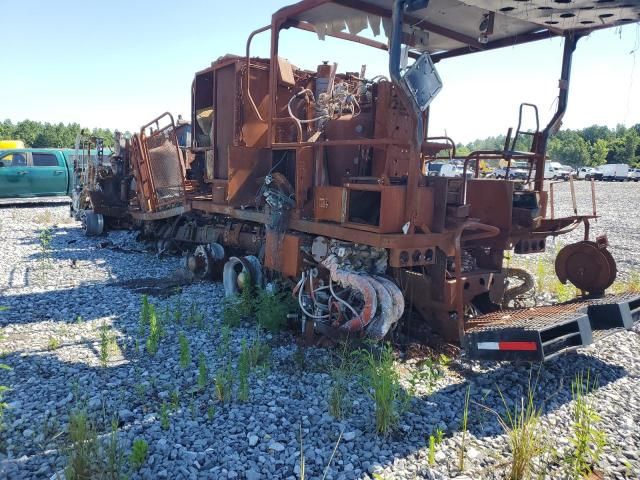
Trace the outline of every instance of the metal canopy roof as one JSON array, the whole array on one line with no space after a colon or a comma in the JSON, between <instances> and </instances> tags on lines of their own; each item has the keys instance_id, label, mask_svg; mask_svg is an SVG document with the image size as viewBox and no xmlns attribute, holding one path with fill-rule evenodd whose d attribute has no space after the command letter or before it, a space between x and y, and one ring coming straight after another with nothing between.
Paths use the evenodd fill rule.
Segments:
<instances>
[{"instance_id":1,"label":"metal canopy roof","mask_svg":"<svg viewBox=\"0 0 640 480\"><path fill-rule=\"evenodd\" d=\"M585 33L598 29L640 22L640 0L430 0L428 7L405 15L405 30L417 37L420 49L430 52L436 59L537 40L572 32ZM312 24L319 36L345 33L359 39L358 34L369 27L375 35L389 33L391 11L394 0L336 0L329 2L307 0L291 7L291 19ZM488 32L486 39L481 39L481 23L487 14L493 15L493 33ZM420 35L421 30L429 33ZM281 13L285 13L290 9L286 8Z\"/></svg>"}]
</instances>

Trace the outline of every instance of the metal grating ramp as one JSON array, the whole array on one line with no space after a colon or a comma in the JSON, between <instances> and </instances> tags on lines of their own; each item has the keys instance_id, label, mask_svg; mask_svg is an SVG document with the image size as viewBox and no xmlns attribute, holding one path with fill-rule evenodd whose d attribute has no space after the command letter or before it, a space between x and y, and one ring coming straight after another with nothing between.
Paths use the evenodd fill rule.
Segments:
<instances>
[{"instance_id":1,"label":"metal grating ramp","mask_svg":"<svg viewBox=\"0 0 640 480\"><path fill-rule=\"evenodd\" d=\"M640 294L628 294L595 298L582 299L563 304L515 310L495 312L472 319L468 322L464 338L462 342L468 356L473 359L483 360L507 360L544 361L571 350L588 345L614 331L621 329L630 329L634 322L640 321Z\"/></svg>"}]
</instances>

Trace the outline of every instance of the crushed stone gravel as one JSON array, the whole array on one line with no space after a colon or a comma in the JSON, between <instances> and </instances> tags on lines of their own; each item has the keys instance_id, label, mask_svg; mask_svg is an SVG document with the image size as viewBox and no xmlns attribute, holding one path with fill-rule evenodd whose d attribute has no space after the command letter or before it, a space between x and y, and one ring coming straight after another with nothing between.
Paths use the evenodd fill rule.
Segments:
<instances>
[{"instance_id":1,"label":"crushed stone gravel","mask_svg":"<svg viewBox=\"0 0 640 480\"><path fill-rule=\"evenodd\" d=\"M69 220L67 206L0 208L0 306L0 361L11 369L0 369L0 385L5 385L4 428L0 434L0 479L50 478L65 469L69 443L66 431L71 411L84 407L102 434L110 432L112 418L117 418L117 437L125 457L124 467L130 478L298 479L302 447L307 478L320 479L327 469L327 479L376 479L505 478L509 453L507 439L495 416L505 411L501 395L509 402L519 401L531 384L540 409L544 440L558 455L536 459L547 473L545 478L563 478L562 454L571 450L572 408L571 382L577 373L588 372L599 384L588 397L601 418L599 425L608 438L599 466L606 478L639 478L640 470L640 336L637 331L615 333L595 345L543 365L468 362L462 358L451 361L444 376L431 385L420 384L395 433L383 438L376 434L371 399L352 384L347 417L339 421L329 414L328 395L331 384L332 351L310 347L299 352L292 332L261 333L249 322L230 330L229 351L221 356L223 330L221 320L223 289L217 282L186 283L180 273L181 259L143 251L128 232L112 232L100 238L85 238L76 222ZM629 211L640 196L639 184L599 184L601 215L595 230L607 233L623 276L639 271L640 217ZM243 344L258 336L272 347L269 365L250 374L249 402L220 403L215 396L214 375L230 360L234 366ZM157 354L151 356L146 349L147 331L140 333L141 293L148 290L157 312L182 312L182 321L166 321ZM467 387L471 398L466 446L466 472L457 471L463 435L461 424ZM133 441L140 438L149 444L148 456L138 471L130 469L128 457ZM429 465L429 435L442 429L445 439L437 448L434 465ZM191 356L185 368L180 363L179 333L187 338ZM202 354L209 374L206 387L198 389L198 363ZM101 360L101 332L109 332L108 360ZM204 326L187 321L192 305L203 316ZM410 375L419 368L415 362L402 360L402 371ZM43 249L42 230L50 227L50 245ZM585 182L576 185L580 199L589 191ZM168 428L163 428L163 407L168 413ZM157 291L143 288L159 284Z\"/></svg>"}]
</instances>

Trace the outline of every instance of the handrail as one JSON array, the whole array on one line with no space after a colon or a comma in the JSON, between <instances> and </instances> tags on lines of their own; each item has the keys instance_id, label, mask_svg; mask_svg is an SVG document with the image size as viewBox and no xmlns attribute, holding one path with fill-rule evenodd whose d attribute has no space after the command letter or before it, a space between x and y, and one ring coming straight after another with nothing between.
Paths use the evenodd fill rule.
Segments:
<instances>
[{"instance_id":1,"label":"handrail","mask_svg":"<svg viewBox=\"0 0 640 480\"><path fill-rule=\"evenodd\" d=\"M260 114L253 98L250 91L250 48L253 37L258 34L271 29L271 24L266 26L252 32L249 36L247 40L246 47L246 79L247 97L251 106L259 120L262 122L266 122ZM275 68L275 65L270 65L270 68Z\"/></svg>"},{"instance_id":2,"label":"handrail","mask_svg":"<svg viewBox=\"0 0 640 480\"><path fill-rule=\"evenodd\" d=\"M425 142L433 141L437 141L444 140L451 144L451 153L448 158L451 160L457 156L456 153L456 146L454 140L447 136L436 136L434 137L426 137ZM435 159L441 159L446 157L437 157L436 155Z\"/></svg>"},{"instance_id":3,"label":"handrail","mask_svg":"<svg viewBox=\"0 0 640 480\"><path fill-rule=\"evenodd\" d=\"M489 238L497 236L501 233L499 228L494 226L474 221L465 221L456 231L454 237L454 259L456 270L455 286L456 288L456 308L458 333L461 341L465 332L464 309L464 293L462 273L462 235L465 230L484 230L487 235L477 234L469 239Z\"/></svg>"}]
</instances>

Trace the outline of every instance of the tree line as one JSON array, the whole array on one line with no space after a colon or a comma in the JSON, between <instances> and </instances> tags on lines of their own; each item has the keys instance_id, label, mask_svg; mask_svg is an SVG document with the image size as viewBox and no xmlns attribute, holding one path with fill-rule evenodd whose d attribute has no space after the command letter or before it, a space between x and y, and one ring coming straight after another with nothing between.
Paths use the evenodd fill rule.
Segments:
<instances>
[{"instance_id":1,"label":"tree line","mask_svg":"<svg viewBox=\"0 0 640 480\"><path fill-rule=\"evenodd\" d=\"M612 128L596 125L577 130L561 130L549 140L548 155L554 161L573 166L596 166L608 163L625 163L635 166L640 166L640 123L628 128L622 125ZM22 140L27 147L44 148L74 148L76 139L82 128L78 123L56 124L26 120L14 124L11 120L6 120L0 124L0 140ZM505 135L498 135L465 144L457 144L457 153L464 156L475 150L495 150L504 148ZM106 147L113 146L113 132L109 129L94 128L89 130L92 135L104 138ZM522 136L518 143L517 150L528 150L531 137Z\"/></svg>"},{"instance_id":2,"label":"tree line","mask_svg":"<svg viewBox=\"0 0 640 480\"><path fill-rule=\"evenodd\" d=\"M640 166L640 123L628 128L620 124L614 128L596 125L577 130L561 130L549 140L547 155L551 160L576 167L583 166L597 166L609 163L613 164L624 163L634 166ZM504 148L505 136L499 135L457 146L456 150L459 155L465 155L476 150L500 150ZM521 136L515 149L522 150L530 150L531 136Z\"/></svg>"},{"instance_id":3,"label":"tree line","mask_svg":"<svg viewBox=\"0 0 640 480\"><path fill-rule=\"evenodd\" d=\"M39 148L75 148L76 138L84 128L87 134L103 138L105 147L109 148L113 146L113 137L114 133L109 129L96 128L90 129L81 127L79 123L71 123L65 124L61 122L56 124L26 120L15 123L7 119L0 123L0 140L22 140L26 147Z\"/></svg>"}]
</instances>

